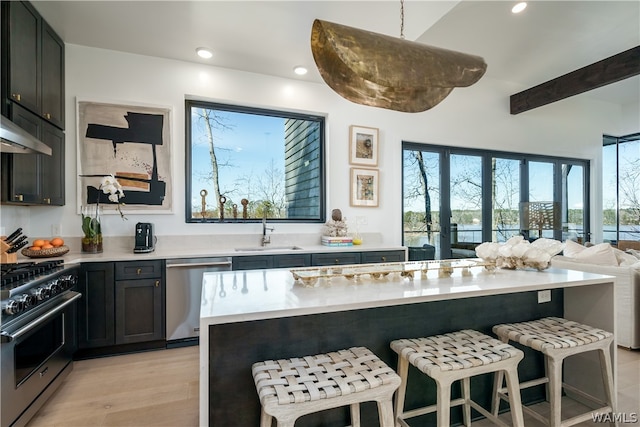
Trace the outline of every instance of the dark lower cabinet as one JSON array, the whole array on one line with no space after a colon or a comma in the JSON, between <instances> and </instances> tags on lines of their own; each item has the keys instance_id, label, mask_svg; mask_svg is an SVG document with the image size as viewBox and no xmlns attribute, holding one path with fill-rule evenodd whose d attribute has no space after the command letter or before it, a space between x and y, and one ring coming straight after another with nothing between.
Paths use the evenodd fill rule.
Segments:
<instances>
[{"instance_id":1,"label":"dark lower cabinet","mask_svg":"<svg viewBox=\"0 0 640 427\"><path fill-rule=\"evenodd\" d=\"M404 250L394 250L392 251L373 251L351 252L311 253L299 253L285 254L263 255L239 256L233 258L232 267L233 271L240 270L260 269L275 268L290 268L314 266L344 265L353 264L396 262L400 262L405 261L406 255Z\"/></svg>"},{"instance_id":2,"label":"dark lower cabinet","mask_svg":"<svg viewBox=\"0 0 640 427\"><path fill-rule=\"evenodd\" d=\"M402 250L396 251L381 251L361 252L361 261L363 264L376 263L399 262L404 262L406 259L406 253Z\"/></svg>"},{"instance_id":3,"label":"dark lower cabinet","mask_svg":"<svg viewBox=\"0 0 640 427\"><path fill-rule=\"evenodd\" d=\"M311 258L312 266L344 265L353 264L361 264L361 252L344 252L342 253L313 253Z\"/></svg>"},{"instance_id":4,"label":"dark lower cabinet","mask_svg":"<svg viewBox=\"0 0 640 427\"><path fill-rule=\"evenodd\" d=\"M115 290L115 344L126 344L151 341L164 339L163 296L161 278L154 279L124 280L116 281Z\"/></svg>"},{"instance_id":5,"label":"dark lower cabinet","mask_svg":"<svg viewBox=\"0 0 640 427\"><path fill-rule=\"evenodd\" d=\"M83 295L78 315L79 347L81 353L85 350L100 350L94 352L86 351L80 356L88 356L164 346L165 334L165 297L164 260L149 260L145 261L109 262L105 263L84 263L81 268L79 288Z\"/></svg>"},{"instance_id":6,"label":"dark lower cabinet","mask_svg":"<svg viewBox=\"0 0 640 427\"><path fill-rule=\"evenodd\" d=\"M311 255L307 253L295 253L293 254L271 255L241 256L242 257L234 257L232 261L232 270L247 270L256 269L279 268L286 268L305 267L311 265Z\"/></svg>"},{"instance_id":7,"label":"dark lower cabinet","mask_svg":"<svg viewBox=\"0 0 640 427\"><path fill-rule=\"evenodd\" d=\"M83 264L80 271L78 288L82 295L78 309L78 345L79 349L111 346L115 344L115 285L114 262L106 263L89 263Z\"/></svg>"}]
</instances>

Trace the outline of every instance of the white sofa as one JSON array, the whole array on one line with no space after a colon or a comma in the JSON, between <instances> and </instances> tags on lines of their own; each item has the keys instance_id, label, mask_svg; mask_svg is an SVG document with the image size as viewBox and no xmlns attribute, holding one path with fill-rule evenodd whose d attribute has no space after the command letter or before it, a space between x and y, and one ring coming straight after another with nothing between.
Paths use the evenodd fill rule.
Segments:
<instances>
[{"instance_id":1,"label":"white sofa","mask_svg":"<svg viewBox=\"0 0 640 427\"><path fill-rule=\"evenodd\" d=\"M615 288L617 316L616 321L616 337L617 345L633 349L640 349L640 263L629 265L598 265L586 259L574 258L558 255L551 259L551 267L589 272L594 273L615 276Z\"/></svg>"}]
</instances>

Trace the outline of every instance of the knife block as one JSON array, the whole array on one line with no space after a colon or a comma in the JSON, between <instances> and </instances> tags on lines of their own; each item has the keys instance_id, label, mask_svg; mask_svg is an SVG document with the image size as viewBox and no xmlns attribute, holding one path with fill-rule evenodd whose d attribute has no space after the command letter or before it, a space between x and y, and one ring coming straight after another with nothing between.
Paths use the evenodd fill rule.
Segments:
<instances>
[{"instance_id":1,"label":"knife block","mask_svg":"<svg viewBox=\"0 0 640 427\"><path fill-rule=\"evenodd\" d=\"M4 240L5 236L3 236L0 241L0 264L17 263L17 253L7 253L10 247Z\"/></svg>"}]
</instances>

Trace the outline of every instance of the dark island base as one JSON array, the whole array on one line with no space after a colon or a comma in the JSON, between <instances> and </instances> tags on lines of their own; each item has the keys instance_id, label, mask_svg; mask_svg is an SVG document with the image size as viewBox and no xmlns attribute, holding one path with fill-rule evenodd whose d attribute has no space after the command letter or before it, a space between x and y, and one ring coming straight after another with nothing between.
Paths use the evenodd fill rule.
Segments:
<instances>
[{"instance_id":1,"label":"dark island base","mask_svg":"<svg viewBox=\"0 0 640 427\"><path fill-rule=\"evenodd\" d=\"M252 364L258 361L318 354L355 346L366 346L393 368L397 368L397 356L388 345L394 339L434 335L464 329L474 329L493 336L490 328L497 323L526 321L542 317L563 315L563 289L552 290L552 302L537 304L537 292L531 292L442 301L331 313L209 326L210 375L209 380L209 425L218 427L239 426L255 427L259 425L260 406L251 373ZM410 368L405 410L435 403L435 383L414 368ZM350 424L348 408L340 408L301 417L295 427L311 426L340 427ZM543 357L538 353L521 347L526 356L519 366L520 381L536 378L544 373ZM488 374L472 378L471 385L472 398L486 408L490 408L493 375ZM378 426L376 404L369 402L361 406L362 426ZM524 404L544 400L544 386L524 390L522 396ZM435 413L412 419L412 426L435 425ZM461 411L459 407L452 410L451 424L461 424ZM459 384L454 384L452 398L459 397ZM474 410L473 417L480 416Z\"/></svg>"}]
</instances>

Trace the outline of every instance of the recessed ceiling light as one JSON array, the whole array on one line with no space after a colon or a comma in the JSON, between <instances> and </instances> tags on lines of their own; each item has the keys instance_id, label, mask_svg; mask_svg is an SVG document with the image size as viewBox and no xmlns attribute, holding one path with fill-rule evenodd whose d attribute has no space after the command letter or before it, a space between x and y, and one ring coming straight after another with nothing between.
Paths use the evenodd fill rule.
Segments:
<instances>
[{"instance_id":1,"label":"recessed ceiling light","mask_svg":"<svg viewBox=\"0 0 640 427\"><path fill-rule=\"evenodd\" d=\"M213 55L212 51L209 49L204 47L200 47L196 49L196 53L202 58L207 59L211 58Z\"/></svg>"},{"instance_id":2,"label":"recessed ceiling light","mask_svg":"<svg viewBox=\"0 0 640 427\"><path fill-rule=\"evenodd\" d=\"M297 66L295 67L294 68L294 72L298 75L304 75L308 72L307 68L306 68L302 66Z\"/></svg>"},{"instance_id":3,"label":"recessed ceiling light","mask_svg":"<svg viewBox=\"0 0 640 427\"><path fill-rule=\"evenodd\" d=\"M515 14L522 12L527 6L527 3L525 2L520 2L513 6L513 7L511 11Z\"/></svg>"}]
</instances>

